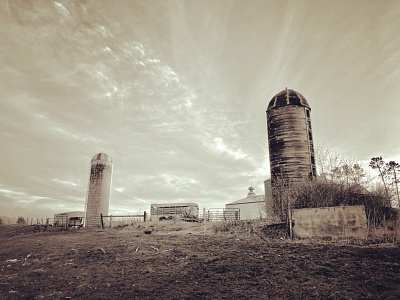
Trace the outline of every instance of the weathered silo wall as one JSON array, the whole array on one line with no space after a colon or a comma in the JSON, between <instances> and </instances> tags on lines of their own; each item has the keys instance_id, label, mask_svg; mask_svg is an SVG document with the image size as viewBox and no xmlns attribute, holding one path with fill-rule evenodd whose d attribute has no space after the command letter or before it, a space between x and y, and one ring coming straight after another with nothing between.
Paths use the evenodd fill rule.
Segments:
<instances>
[{"instance_id":1,"label":"weathered silo wall","mask_svg":"<svg viewBox=\"0 0 400 300\"><path fill-rule=\"evenodd\" d=\"M306 180L315 178L316 174L311 122L311 109L304 96L294 90L286 89L274 96L269 103L267 111L267 121L269 152L273 201L277 201L277 186L283 184L288 185ZM277 207L283 207L280 202Z\"/></svg>"},{"instance_id":2,"label":"weathered silo wall","mask_svg":"<svg viewBox=\"0 0 400 300\"><path fill-rule=\"evenodd\" d=\"M278 176L283 176L291 182L295 182L310 178L315 177L315 164L310 114L311 109L307 101L300 93L286 89L273 97L268 106L267 115L268 138L270 162L272 181Z\"/></svg>"},{"instance_id":3,"label":"weathered silo wall","mask_svg":"<svg viewBox=\"0 0 400 300\"><path fill-rule=\"evenodd\" d=\"M89 184L85 212L86 210L85 219L85 227L96 227L100 226L100 215L108 216L112 177L113 163L110 157L104 153L100 153L95 155L91 161L91 168Z\"/></svg>"}]
</instances>

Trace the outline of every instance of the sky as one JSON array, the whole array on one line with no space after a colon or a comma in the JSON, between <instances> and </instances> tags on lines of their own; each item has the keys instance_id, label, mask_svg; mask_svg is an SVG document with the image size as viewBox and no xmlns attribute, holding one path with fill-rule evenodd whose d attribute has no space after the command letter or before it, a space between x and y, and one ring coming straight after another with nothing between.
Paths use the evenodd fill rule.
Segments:
<instances>
[{"instance_id":1,"label":"sky","mask_svg":"<svg viewBox=\"0 0 400 300\"><path fill-rule=\"evenodd\" d=\"M100 152L107 153L114 161L109 213L116 215L142 212L149 209L151 203L194 202L205 208L222 208L227 203L246 197L250 185L254 186L256 194L264 194L263 183L269 176L269 159L265 111L272 97L287 87L301 93L310 104L314 143L365 162L376 156L382 156L385 161L400 160L400 1L342 0L335 1L303 0L298 1L162 0L47 1L1 0L0 5L0 123L1 145L0 170L0 216L44 218L60 212L84 210L92 156Z\"/></svg>"}]
</instances>

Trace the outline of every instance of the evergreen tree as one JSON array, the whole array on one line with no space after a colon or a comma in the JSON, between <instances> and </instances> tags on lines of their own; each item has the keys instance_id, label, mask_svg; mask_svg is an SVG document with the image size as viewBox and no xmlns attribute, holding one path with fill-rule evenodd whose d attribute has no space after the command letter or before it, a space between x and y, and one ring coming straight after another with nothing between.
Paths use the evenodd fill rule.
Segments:
<instances>
[{"instance_id":1,"label":"evergreen tree","mask_svg":"<svg viewBox=\"0 0 400 300\"><path fill-rule=\"evenodd\" d=\"M386 168L388 176L391 178L396 187L396 191L399 207L400 209L400 200L398 186L399 181L398 179L398 175L400 172L400 165L394 161L390 161L390 162L386 164Z\"/></svg>"}]
</instances>

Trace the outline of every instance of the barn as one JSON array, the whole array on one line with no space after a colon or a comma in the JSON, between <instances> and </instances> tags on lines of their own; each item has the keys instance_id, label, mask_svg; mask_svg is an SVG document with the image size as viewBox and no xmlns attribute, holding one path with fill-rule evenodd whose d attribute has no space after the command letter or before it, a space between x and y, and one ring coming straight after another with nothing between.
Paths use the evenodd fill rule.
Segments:
<instances>
[{"instance_id":1,"label":"barn","mask_svg":"<svg viewBox=\"0 0 400 300\"><path fill-rule=\"evenodd\" d=\"M247 197L239 200L234 201L230 203L226 204L226 210L228 211L234 209L240 209L240 220L250 220L266 218L266 212L265 195L255 195L253 187L249 187L249 191Z\"/></svg>"}]
</instances>

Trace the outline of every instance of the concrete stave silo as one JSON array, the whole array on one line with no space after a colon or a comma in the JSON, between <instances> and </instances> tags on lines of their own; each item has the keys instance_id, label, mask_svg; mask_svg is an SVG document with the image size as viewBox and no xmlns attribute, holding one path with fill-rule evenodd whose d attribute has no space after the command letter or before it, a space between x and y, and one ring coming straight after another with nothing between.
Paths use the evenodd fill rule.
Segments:
<instances>
[{"instance_id":1,"label":"concrete stave silo","mask_svg":"<svg viewBox=\"0 0 400 300\"><path fill-rule=\"evenodd\" d=\"M108 215L111 189L113 163L110 156L104 153L97 153L91 161L91 170L86 203L85 212L85 227L98 227L101 225L100 220L100 214L104 216Z\"/></svg>"}]
</instances>

